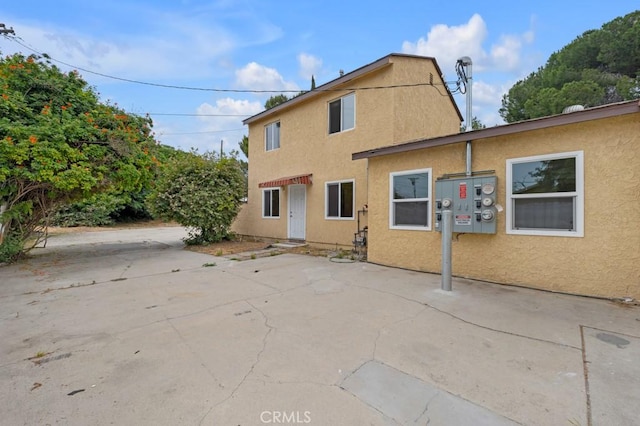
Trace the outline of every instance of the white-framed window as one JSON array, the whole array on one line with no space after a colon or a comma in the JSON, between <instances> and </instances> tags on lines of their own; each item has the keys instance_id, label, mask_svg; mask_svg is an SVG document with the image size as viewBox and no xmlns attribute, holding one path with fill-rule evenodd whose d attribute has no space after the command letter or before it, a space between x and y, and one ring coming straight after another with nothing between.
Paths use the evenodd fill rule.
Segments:
<instances>
[{"instance_id":1,"label":"white-framed window","mask_svg":"<svg viewBox=\"0 0 640 426\"><path fill-rule=\"evenodd\" d=\"M355 193L355 180L345 180L343 181L326 182L325 191L325 219L354 219Z\"/></svg>"},{"instance_id":2,"label":"white-framed window","mask_svg":"<svg viewBox=\"0 0 640 426\"><path fill-rule=\"evenodd\" d=\"M269 151L277 149L280 147L280 122L275 122L265 126L265 150Z\"/></svg>"},{"instance_id":3,"label":"white-framed window","mask_svg":"<svg viewBox=\"0 0 640 426\"><path fill-rule=\"evenodd\" d=\"M584 233L584 166L583 151L569 152L512 159L507 160L506 174L507 196L506 218L507 234L583 237Z\"/></svg>"},{"instance_id":4,"label":"white-framed window","mask_svg":"<svg viewBox=\"0 0 640 426\"><path fill-rule=\"evenodd\" d=\"M390 189L390 202L389 225L391 229L424 230L431 230L431 194L432 188L431 181L432 171L430 167L426 169L410 170L406 171L390 173L389 183Z\"/></svg>"},{"instance_id":5,"label":"white-framed window","mask_svg":"<svg viewBox=\"0 0 640 426\"><path fill-rule=\"evenodd\" d=\"M263 189L263 218L279 218L280 190L277 188L272 188L268 189Z\"/></svg>"},{"instance_id":6,"label":"white-framed window","mask_svg":"<svg viewBox=\"0 0 640 426\"><path fill-rule=\"evenodd\" d=\"M329 134L337 133L355 128L355 93L351 93L329 103L328 107L329 123Z\"/></svg>"}]
</instances>

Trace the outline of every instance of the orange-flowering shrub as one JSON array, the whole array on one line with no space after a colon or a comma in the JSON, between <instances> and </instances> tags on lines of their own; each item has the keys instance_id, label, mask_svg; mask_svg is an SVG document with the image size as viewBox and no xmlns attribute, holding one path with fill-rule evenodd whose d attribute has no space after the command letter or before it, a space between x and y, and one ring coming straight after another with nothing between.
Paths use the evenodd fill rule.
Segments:
<instances>
[{"instance_id":1,"label":"orange-flowering shrub","mask_svg":"<svg viewBox=\"0 0 640 426\"><path fill-rule=\"evenodd\" d=\"M26 241L36 227L60 205L104 191L120 192L137 191L149 186L158 167L145 152L155 149L156 143L151 134L152 121L148 118L131 115L114 105L102 103L95 92L76 72L64 73L36 56L25 57L19 54L0 58L0 86L2 90L0 105L0 177L0 203L2 207L0 242L0 262L9 261L23 253L22 246L15 241ZM9 239L19 250L14 253L2 246Z\"/></svg>"}]
</instances>

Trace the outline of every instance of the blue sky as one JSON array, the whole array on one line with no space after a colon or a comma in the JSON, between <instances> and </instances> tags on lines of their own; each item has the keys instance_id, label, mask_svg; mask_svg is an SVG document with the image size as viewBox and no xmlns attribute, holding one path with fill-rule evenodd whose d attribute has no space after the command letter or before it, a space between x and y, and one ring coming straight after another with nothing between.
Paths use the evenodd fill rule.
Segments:
<instances>
[{"instance_id":1,"label":"blue sky","mask_svg":"<svg viewBox=\"0 0 640 426\"><path fill-rule=\"evenodd\" d=\"M523 2L505 1L402 1L386 2L325 0L321 2L256 0L112 0L103 2L68 0L51 1L21 0L1 2L0 22L14 29L21 43L73 67L56 63L64 72L76 68L103 98L137 114L151 113L157 138L163 143L182 149L219 150L222 141L225 151L238 148L238 143L247 131L241 120L261 111L269 94L247 92L253 90L305 90L310 88L311 74L319 85L337 78L340 70L349 72L391 53L407 53L435 57L448 82L455 80L455 61L462 56L470 56L473 62L473 115L489 126L503 123L498 113L503 95L515 83L545 64L550 54L560 49L587 30L600 28L603 24L638 9L636 1L585 2L572 0ZM200 88L238 90L234 92L177 89L130 83L102 76L98 74L158 84ZM4 54L32 52L15 41L0 37L0 51ZM455 98L463 115L465 111L465 96L456 94Z\"/></svg>"}]
</instances>

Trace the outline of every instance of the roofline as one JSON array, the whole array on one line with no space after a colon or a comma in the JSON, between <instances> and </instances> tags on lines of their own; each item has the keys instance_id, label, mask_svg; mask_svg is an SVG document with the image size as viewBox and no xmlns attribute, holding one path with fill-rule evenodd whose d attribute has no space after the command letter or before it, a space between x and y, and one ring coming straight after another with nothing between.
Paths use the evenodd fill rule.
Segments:
<instances>
[{"instance_id":1,"label":"roofline","mask_svg":"<svg viewBox=\"0 0 640 426\"><path fill-rule=\"evenodd\" d=\"M514 134L528 131L545 129L565 125L607 118L640 112L640 100L630 101L604 105L570 113L566 113L487 128L433 138L410 141L399 144L353 153L352 160L364 159L374 157L408 152L422 149L451 144Z\"/></svg>"},{"instance_id":2,"label":"roofline","mask_svg":"<svg viewBox=\"0 0 640 426\"><path fill-rule=\"evenodd\" d=\"M435 58L431 57L407 54L396 53L392 53L388 55L361 67L340 77L317 87L313 90L304 92L303 94L296 96L287 101L272 108L263 111L244 120L243 124L247 125L283 110L308 99L317 96L323 92L333 90L341 90L335 88L369 73L380 69L391 64L393 57L403 57L425 59L431 60L435 67L440 77L444 80L442 72ZM445 87L452 103L462 121L463 117L456 103L450 90L445 83ZM349 88L344 88L344 90L349 90Z\"/></svg>"}]
</instances>

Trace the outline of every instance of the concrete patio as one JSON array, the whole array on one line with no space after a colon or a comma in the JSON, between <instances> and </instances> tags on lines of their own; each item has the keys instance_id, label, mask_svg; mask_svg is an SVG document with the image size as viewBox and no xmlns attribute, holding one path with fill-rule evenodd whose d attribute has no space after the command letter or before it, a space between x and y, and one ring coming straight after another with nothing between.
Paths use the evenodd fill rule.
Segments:
<instances>
[{"instance_id":1,"label":"concrete patio","mask_svg":"<svg viewBox=\"0 0 640 426\"><path fill-rule=\"evenodd\" d=\"M58 235L20 264L0 267L0 371L1 423L11 425L55 424L242 425L279 424L348 425L637 425L640 389L640 310L638 306L453 278L453 292L440 291L440 276L361 263L334 263L325 258L290 254L239 261L182 250L181 227Z\"/></svg>"}]
</instances>

